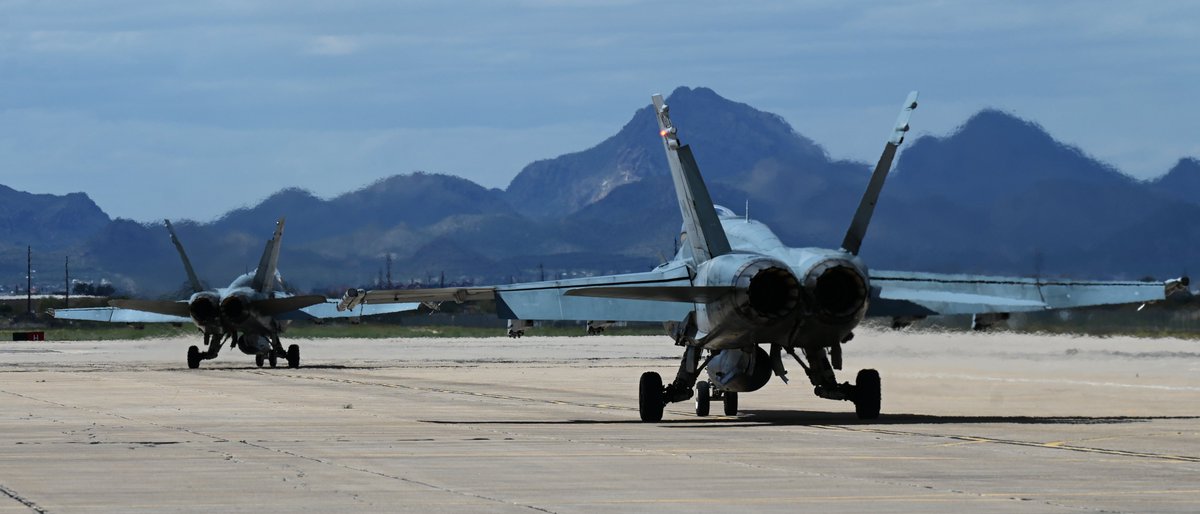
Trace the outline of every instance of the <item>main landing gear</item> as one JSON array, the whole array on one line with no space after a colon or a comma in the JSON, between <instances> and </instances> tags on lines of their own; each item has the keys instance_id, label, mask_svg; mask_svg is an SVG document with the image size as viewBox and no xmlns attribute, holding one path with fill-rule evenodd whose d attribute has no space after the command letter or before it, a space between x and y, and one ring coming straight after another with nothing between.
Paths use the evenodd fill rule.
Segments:
<instances>
[{"instance_id":1,"label":"main landing gear","mask_svg":"<svg viewBox=\"0 0 1200 514\"><path fill-rule=\"evenodd\" d=\"M230 334L226 336L219 334L205 334L205 341L208 351L200 351L197 346L190 346L187 353L187 364L190 369L197 369L202 361L216 358L223 345L224 338L233 340L232 347L239 348L246 353L255 355L255 363L260 368L267 364L274 369L278 364L278 359L282 357L289 368L298 368L300 363L300 353L299 346L295 344L289 345L285 351L276 334L269 337L269 346L258 336L252 336L243 335L239 338L237 334Z\"/></svg>"},{"instance_id":2,"label":"main landing gear","mask_svg":"<svg viewBox=\"0 0 1200 514\"><path fill-rule=\"evenodd\" d=\"M733 386L736 390L720 389L707 381L696 382L700 372L711 364L710 376L723 376L726 384L737 384L736 379L731 379L726 361L735 362L738 354L731 354L735 358L727 358L724 352L736 352L742 350L726 350L710 354L707 358L701 359L701 350L697 347L687 347L675 380L664 386L662 378L657 372L644 372L639 383L639 416L643 422L658 422L662 420L665 406L669 403L684 401L692 398L695 383L695 414L702 417L709 415L712 401L722 401L725 415L734 416L738 411L738 391L753 391L765 384L771 373L760 368L769 357L759 348L755 347L753 361L745 367L750 381ZM865 369L858 372L855 384L837 382L833 364L829 358L831 352L821 347L803 349L804 359L790 349L786 351L801 365L814 387L814 392L818 397L853 402L857 418L867 420L878 419L881 408L881 382L879 372L873 369ZM785 377L786 373L780 359L783 348L772 348L771 366L777 376ZM838 353L832 352L839 369Z\"/></svg>"},{"instance_id":3,"label":"main landing gear","mask_svg":"<svg viewBox=\"0 0 1200 514\"><path fill-rule=\"evenodd\" d=\"M525 330L532 328L533 322L528 320L510 319L507 324L507 335L511 338L519 338L525 336Z\"/></svg>"},{"instance_id":4,"label":"main landing gear","mask_svg":"<svg viewBox=\"0 0 1200 514\"><path fill-rule=\"evenodd\" d=\"M208 351L201 352L198 347L194 345L189 347L187 354L187 364L189 369L195 369L199 368L200 362L203 360L215 359L223 345L223 335L219 333L212 333L206 332L204 336L204 343Z\"/></svg>"},{"instance_id":5,"label":"main landing gear","mask_svg":"<svg viewBox=\"0 0 1200 514\"><path fill-rule=\"evenodd\" d=\"M689 346L686 350L676 377L672 383L664 386L660 375L656 372L646 372L642 374L639 384L639 411L640 419L644 422L657 422L661 421L666 404L690 399L693 393L692 387L700 373L708 361L701 362L702 351L699 347Z\"/></svg>"},{"instance_id":6,"label":"main landing gear","mask_svg":"<svg viewBox=\"0 0 1200 514\"><path fill-rule=\"evenodd\" d=\"M803 368L814 387L814 392L818 397L835 400L851 401L854 405L857 417L866 421L879 418L881 407L881 380L878 371L871 369L860 370L857 375L855 384L837 382L834 369L841 369L840 348L835 346L830 353L834 355L834 364L830 362L826 348L805 348L803 352L808 361L807 367L799 356L789 349L789 352Z\"/></svg>"}]
</instances>

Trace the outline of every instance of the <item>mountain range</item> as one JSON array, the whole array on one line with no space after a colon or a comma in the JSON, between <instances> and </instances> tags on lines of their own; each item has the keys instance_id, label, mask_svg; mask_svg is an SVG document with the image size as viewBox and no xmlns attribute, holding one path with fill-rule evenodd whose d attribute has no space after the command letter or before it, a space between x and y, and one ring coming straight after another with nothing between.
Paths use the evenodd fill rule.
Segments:
<instances>
[{"instance_id":1,"label":"mountain range","mask_svg":"<svg viewBox=\"0 0 1200 514\"><path fill-rule=\"evenodd\" d=\"M386 256L391 255L394 284L451 282L500 283L571 274L632 272L647 269L671 253L681 223L653 113L648 105L637 110L622 130L591 148L532 163L518 173L506 190L488 189L459 177L421 172L385 178L359 190L326 199L296 188L283 189L253 206L234 210L211 222L174 222L200 276L220 286L255 264L276 218L288 217L280 266L291 285L299 289L335 291L349 285L371 285L385 274ZM1138 181L1072 147L1058 142L1037 124L995 109L977 112L949 136L926 136L907 142L887 183L862 253L873 267L951 272L1113 278L1176 277L1199 263L1200 161L1186 157L1155 181ZM692 148L715 200L740 212L748 202L751 216L768 224L790 245L835 247L840 241L874 164L831 159L821 145L798 133L780 117L722 97L708 88L680 88L669 96L673 121ZM0 273L10 285L24 280L25 245L34 246L39 282L62 276L62 259L70 257L73 278L111 280L123 291L141 295L166 295L183 285L182 269L162 226L111 218L84 194L52 195L23 193L0 185Z\"/></svg>"}]
</instances>

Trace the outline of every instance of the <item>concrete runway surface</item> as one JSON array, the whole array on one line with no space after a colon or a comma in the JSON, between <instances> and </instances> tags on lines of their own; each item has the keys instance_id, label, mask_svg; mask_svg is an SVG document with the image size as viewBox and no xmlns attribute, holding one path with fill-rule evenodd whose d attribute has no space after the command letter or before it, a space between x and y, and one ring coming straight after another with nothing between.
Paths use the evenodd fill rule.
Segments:
<instances>
[{"instance_id":1,"label":"concrete runway surface","mask_svg":"<svg viewBox=\"0 0 1200 514\"><path fill-rule=\"evenodd\" d=\"M186 347L200 338L132 341L0 343L0 514L23 512L801 512L1200 512L1200 341L1154 339L862 331L846 348L846 379L865 366L883 373L884 416L874 422L859 422L849 403L816 399L798 367L792 366L790 386L774 379L760 392L742 395L739 416L695 418L691 402L670 405L663 423L637 422L637 380L645 369L673 376L679 352L666 337L300 340L303 368L255 369L252 358L232 351L191 371L183 364Z\"/></svg>"}]
</instances>

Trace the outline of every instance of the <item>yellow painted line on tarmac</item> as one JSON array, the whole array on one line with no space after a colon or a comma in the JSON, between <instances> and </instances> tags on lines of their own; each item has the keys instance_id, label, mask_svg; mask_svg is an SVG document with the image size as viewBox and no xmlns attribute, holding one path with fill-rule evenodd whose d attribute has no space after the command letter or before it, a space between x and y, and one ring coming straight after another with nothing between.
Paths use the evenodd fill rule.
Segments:
<instances>
[{"instance_id":1,"label":"yellow painted line on tarmac","mask_svg":"<svg viewBox=\"0 0 1200 514\"><path fill-rule=\"evenodd\" d=\"M965 440L954 442L946 443L936 446L941 447L951 447L968 445L979 444L985 444L991 442L991 441L985 439L975 438L964 438Z\"/></svg>"}]
</instances>

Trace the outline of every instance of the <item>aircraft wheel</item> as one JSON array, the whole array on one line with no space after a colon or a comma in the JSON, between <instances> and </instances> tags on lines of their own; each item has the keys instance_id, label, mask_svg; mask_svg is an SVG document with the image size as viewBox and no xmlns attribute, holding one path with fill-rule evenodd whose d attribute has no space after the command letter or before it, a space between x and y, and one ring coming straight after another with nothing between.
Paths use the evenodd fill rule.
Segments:
<instances>
[{"instance_id":1,"label":"aircraft wheel","mask_svg":"<svg viewBox=\"0 0 1200 514\"><path fill-rule=\"evenodd\" d=\"M708 416L710 412L711 388L707 381L699 381L696 386L696 403L695 411L697 416L701 417Z\"/></svg>"},{"instance_id":2,"label":"aircraft wheel","mask_svg":"<svg viewBox=\"0 0 1200 514\"><path fill-rule=\"evenodd\" d=\"M299 368L300 359L299 348L297 344L293 344L288 347L286 357L287 363L289 368Z\"/></svg>"},{"instance_id":3,"label":"aircraft wheel","mask_svg":"<svg viewBox=\"0 0 1200 514\"><path fill-rule=\"evenodd\" d=\"M199 366L201 360L201 356L197 346L194 345L189 347L187 354L187 363L189 369L197 369Z\"/></svg>"},{"instance_id":4,"label":"aircraft wheel","mask_svg":"<svg viewBox=\"0 0 1200 514\"><path fill-rule=\"evenodd\" d=\"M269 364L271 368L275 368L277 365L277 356L275 352L271 351L268 356L268 358Z\"/></svg>"},{"instance_id":5,"label":"aircraft wheel","mask_svg":"<svg viewBox=\"0 0 1200 514\"><path fill-rule=\"evenodd\" d=\"M854 401L856 414L859 419L877 419L880 413L881 405L881 380L878 371L871 369L863 369L857 374L854 395Z\"/></svg>"},{"instance_id":6,"label":"aircraft wheel","mask_svg":"<svg viewBox=\"0 0 1200 514\"><path fill-rule=\"evenodd\" d=\"M256 358L255 359L256 365L260 368L264 366L265 358L263 355L259 354L254 357Z\"/></svg>"},{"instance_id":7,"label":"aircraft wheel","mask_svg":"<svg viewBox=\"0 0 1200 514\"><path fill-rule=\"evenodd\" d=\"M641 375L639 386L639 412L642 422L658 422L662 420L665 403L665 396L661 376L655 372L646 372Z\"/></svg>"},{"instance_id":8,"label":"aircraft wheel","mask_svg":"<svg viewBox=\"0 0 1200 514\"><path fill-rule=\"evenodd\" d=\"M723 408L725 416L736 416L738 411L738 393L736 392L728 391L724 393Z\"/></svg>"}]
</instances>

